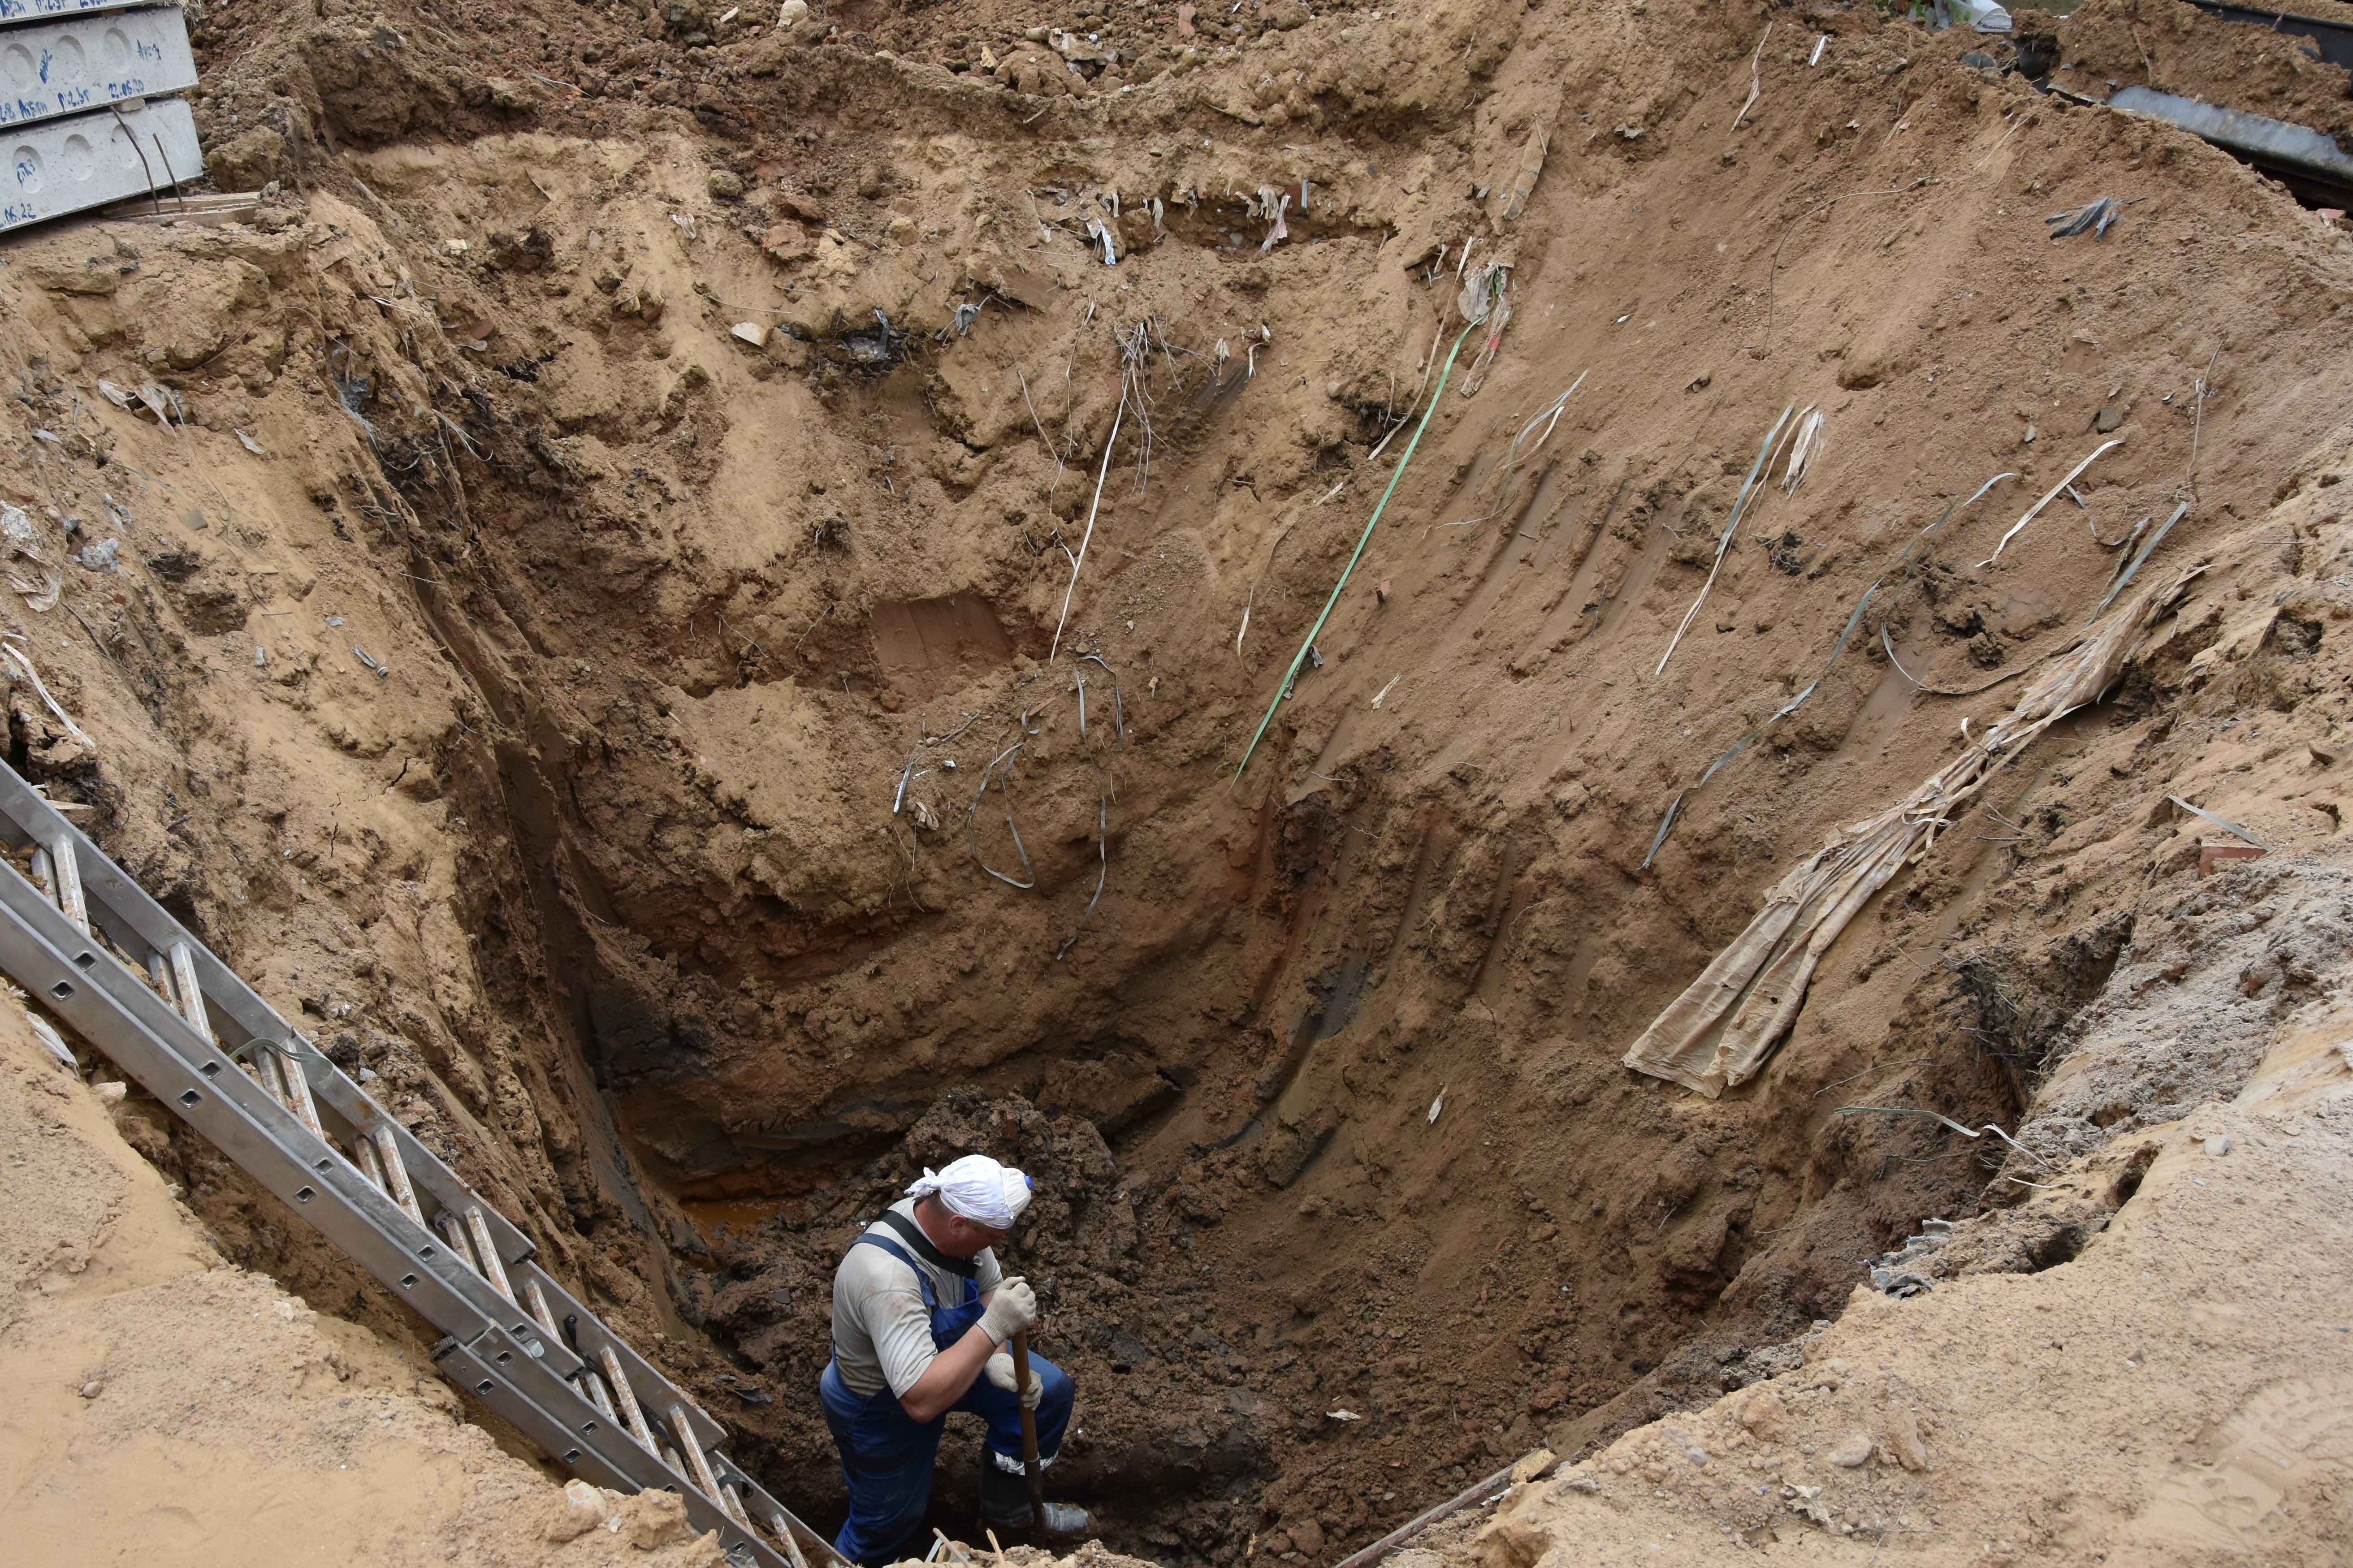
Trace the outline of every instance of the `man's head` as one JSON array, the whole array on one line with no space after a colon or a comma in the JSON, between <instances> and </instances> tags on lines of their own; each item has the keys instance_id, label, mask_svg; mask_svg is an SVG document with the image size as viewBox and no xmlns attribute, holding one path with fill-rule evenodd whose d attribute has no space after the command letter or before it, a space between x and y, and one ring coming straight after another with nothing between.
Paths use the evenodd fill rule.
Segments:
<instances>
[{"instance_id":1,"label":"man's head","mask_svg":"<svg viewBox=\"0 0 2353 1568\"><path fill-rule=\"evenodd\" d=\"M948 1256L968 1258L1005 1241L1031 1199L1031 1184L1027 1175L983 1155L963 1156L937 1173L928 1170L906 1192L916 1198L920 1219L934 1244Z\"/></svg>"},{"instance_id":2,"label":"man's head","mask_svg":"<svg viewBox=\"0 0 2353 1568\"><path fill-rule=\"evenodd\" d=\"M997 1228L984 1226L953 1213L936 1194L917 1199L917 1212L924 1231L942 1253L953 1258L968 1258L1002 1243L1010 1234L1011 1227Z\"/></svg>"}]
</instances>

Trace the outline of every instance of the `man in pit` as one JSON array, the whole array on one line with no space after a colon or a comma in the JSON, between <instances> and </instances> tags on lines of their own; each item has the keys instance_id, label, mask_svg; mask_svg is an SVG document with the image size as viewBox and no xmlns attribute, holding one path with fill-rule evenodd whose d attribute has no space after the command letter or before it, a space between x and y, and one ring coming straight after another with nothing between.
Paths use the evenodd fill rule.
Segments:
<instances>
[{"instance_id":1,"label":"man in pit","mask_svg":"<svg viewBox=\"0 0 2353 1568\"><path fill-rule=\"evenodd\" d=\"M1049 1501L1043 1521L1033 1521L1022 1451L1020 1410L1033 1411L1041 1468L1054 1462L1071 1414L1075 1388L1068 1374L1032 1352L1029 1388L1019 1391L1007 1341L1037 1321L1037 1299L1022 1277L1005 1278L991 1248L1007 1238L1031 1199L1028 1176L983 1155L967 1155L922 1177L853 1243L836 1271L833 1294L832 1357L819 1382L823 1408L842 1460L849 1512L834 1545L846 1559L871 1568L923 1552L918 1544L946 1412L969 1411L987 1421L979 1490L984 1521L1002 1534L1042 1526L1047 1534L1078 1534L1088 1527L1084 1510Z\"/></svg>"}]
</instances>

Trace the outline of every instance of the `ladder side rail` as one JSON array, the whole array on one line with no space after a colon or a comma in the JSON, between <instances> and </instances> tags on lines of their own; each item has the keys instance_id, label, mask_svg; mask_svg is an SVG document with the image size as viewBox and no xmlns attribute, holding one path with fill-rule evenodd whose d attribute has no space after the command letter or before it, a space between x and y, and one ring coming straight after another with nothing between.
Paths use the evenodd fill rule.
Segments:
<instances>
[{"instance_id":1,"label":"ladder side rail","mask_svg":"<svg viewBox=\"0 0 2353 1568\"><path fill-rule=\"evenodd\" d=\"M537 1257L538 1246L487 1199L475 1192L380 1102L365 1093L358 1083L322 1058L300 1063L321 1110L332 1110L348 1122L367 1129L382 1128L393 1140L415 1193L462 1216L470 1207L479 1206L494 1245L506 1267ZM293 1037L315 1055L317 1047L298 1033Z\"/></svg>"},{"instance_id":2,"label":"ladder side rail","mask_svg":"<svg viewBox=\"0 0 2353 1568\"><path fill-rule=\"evenodd\" d=\"M579 1434L514 1387L487 1360L451 1339L443 1339L433 1348L433 1360L446 1380L505 1419L565 1468L595 1485L628 1494L643 1489L643 1483L616 1461L617 1457L594 1442L595 1434Z\"/></svg>"},{"instance_id":3,"label":"ladder side rail","mask_svg":"<svg viewBox=\"0 0 2353 1568\"><path fill-rule=\"evenodd\" d=\"M15 845L31 844L49 865L52 902L57 889L53 848L62 841L72 847L90 916L110 940L125 952L169 954L174 942L184 942L195 952L207 952L202 943L85 836L6 763L0 763L0 836ZM234 1032L235 1020L215 1020L215 1033ZM231 1042L240 1046L251 1033Z\"/></svg>"},{"instance_id":4,"label":"ladder side rail","mask_svg":"<svg viewBox=\"0 0 2353 1568\"><path fill-rule=\"evenodd\" d=\"M94 864L90 856L80 853L77 845L77 862L84 881L84 900L93 935L101 936L123 954L134 955L134 960L152 951L160 957L164 950L152 948L130 923L115 913L95 889L89 885L90 873Z\"/></svg>"},{"instance_id":5,"label":"ladder side rail","mask_svg":"<svg viewBox=\"0 0 2353 1568\"><path fill-rule=\"evenodd\" d=\"M553 1380L557 1401L576 1403L624 1451L625 1468L641 1458L666 1475L675 1474L602 1415L575 1379L586 1370L571 1346L536 1328L513 1300L480 1300L492 1286L472 1261L419 1226L345 1153L216 1045L103 942L96 941L26 877L0 875L0 966L9 970L257 1180L447 1332L505 1336L533 1370ZM306 1047L313 1059L290 1063L354 1137L376 1131L392 1138L415 1184L458 1215L474 1208L519 1281L534 1282L591 1353L608 1346L648 1405L678 1412L693 1441L712 1451L730 1434L535 1263L536 1246L460 1180L244 982L6 765L0 763L0 838L70 850L90 918L121 952L165 952L184 942L197 969L205 1011L220 1033ZM710 1453L712 1466L758 1502L765 1517L793 1517L722 1454ZM740 1529L723 1501L688 1484L723 1531ZM673 1485L656 1476L637 1484Z\"/></svg>"},{"instance_id":6,"label":"ladder side rail","mask_svg":"<svg viewBox=\"0 0 2353 1568\"><path fill-rule=\"evenodd\" d=\"M857 1568L835 1550L831 1541L783 1504L737 1465L722 1454L712 1453L707 1457L723 1484L735 1485L750 1515L775 1529L775 1521L781 1520L798 1539L793 1544L811 1549L814 1562L820 1568L828 1563L839 1564L843 1568Z\"/></svg>"},{"instance_id":7,"label":"ladder side rail","mask_svg":"<svg viewBox=\"0 0 2353 1568\"><path fill-rule=\"evenodd\" d=\"M311 1134L284 1105L214 1047L195 1047L194 1031L175 1011L77 930L26 879L0 873L0 965L241 1168L445 1332L499 1326L513 1311L472 1268L416 1226L354 1164ZM565 1373L578 1361L560 1344L543 1348Z\"/></svg>"},{"instance_id":8,"label":"ladder side rail","mask_svg":"<svg viewBox=\"0 0 2353 1568\"><path fill-rule=\"evenodd\" d=\"M310 1058L294 1064L304 1075L317 1101L361 1131L379 1121L389 1123L413 1186L462 1215L470 1204L480 1204L501 1259L508 1264L536 1256L536 1244L401 1126L351 1078L318 1053L316 1047L96 846L7 765L0 763L0 816L16 831L5 837L45 847L69 841L74 848L86 903L104 908L109 936L127 952L143 946L167 954L175 942L188 944L214 1030L233 1049L256 1037L305 1047Z\"/></svg>"},{"instance_id":9,"label":"ladder side rail","mask_svg":"<svg viewBox=\"0 0 2353 1568\"><path fill-rule=\"evenodd\" d=\"M649 1419L658 1421L673 1405L684 1408L697 1441L706 1451L728 1441L730 1430L702 1409L691 1395L657 1369L533 1260L525 1262L512 1271L513 1283L519 1293L531 1282L539 1285L557 1322L559 1336L594 1365L602 1348L612 1347ZM572 1319L567 1336L565 1321Z\"/></svg>"},{"instance_id":10,"label":"ladder side rail","mask_svg":"<svg viewBox=\"0 0 2353 1568\"><path fill-rule=\"evenodd\" d=\"M447 1341L435 1348L435 1359L461 1388L515 1425L559 1462L596 1479L597 1469L624 1478L617 1490L669 1489L681 1497L695 1531L720 1531L723 1551L748 1547L764 1568L789 1568L786 1556L729 1514L723 1500L704 1491L692 1479L667 1466L596 1409L575 1384L565 1381L519 1350L512 1337L493 1329L471 1342Z\"/></svg>"}]
</instances>

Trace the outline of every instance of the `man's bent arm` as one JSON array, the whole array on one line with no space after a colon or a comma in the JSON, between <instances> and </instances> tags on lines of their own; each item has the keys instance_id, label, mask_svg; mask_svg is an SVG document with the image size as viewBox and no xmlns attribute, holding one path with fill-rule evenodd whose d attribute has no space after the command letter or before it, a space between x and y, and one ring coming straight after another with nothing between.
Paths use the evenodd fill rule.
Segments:
<instances>
[{"instance_id":1,"label":"man's bent arm","mask_svg":"<svg viewBox=\"0 0 2353 1568\"><path fill-rule=\"evenodd\" d=\"M934 1357L916 1382L901 1396L901 1404L910 1418L921 1424L938 1418L965 1394L996 1349L996 1342L987 1331L976 1323L964 1337Z\"/></svg>"}]
</instances>

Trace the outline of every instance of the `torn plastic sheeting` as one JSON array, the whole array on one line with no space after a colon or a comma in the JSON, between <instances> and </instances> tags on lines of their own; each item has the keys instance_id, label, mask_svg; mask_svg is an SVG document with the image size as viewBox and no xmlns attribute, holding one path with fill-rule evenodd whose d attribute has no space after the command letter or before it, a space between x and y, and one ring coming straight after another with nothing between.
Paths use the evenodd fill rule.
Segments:
<instances>
[{"instance_id":1,"label":"torn plastic sheeting","mask_svg":"<svg viewBox=\"0 0 2353 1568\"><path fill-rule=\"evenodd\" d=\"M1920 679L1903 665L1895 650L1886 624L1883 622L1879 632L1883 649L1894 671L1919 692L1950 698L1974 696L2031 672L2054 657L2078 645L2080 637L2050 654L1971 687L1960 688L1934 686Z\"/></svg>"},{"instance_id":2,"label":"torn plastic sheeting","mask_svg":"<svg viewBox=\"0 0 2353 1568\"><path fill-rule=\"evenodd\" d=\"M44 570L44 581L37 584L26 581L12 570L6 574L10 587L25 598L26 609L38 613L46 613L58 604L63 587L63 574L35 554L28 557L40 563Z\"/></svg>"},{"instance_id":3,"label":"torn plastic sheeting","mask_svg":"<svg viewBox=\"0 0 2353 1568\"><path fill-rule=\"evenodd\" d=\"M1789 715L1809 700L1833 668L1882 584L1875 581L1862 595L1840 634L1827 660L1813 680L1715 760L1693 784L1672 797L1641 868L1648 870L1661 850L1683 803L1779 720Z\"/></svg>"},{"instance_id":4,"label":"torn plastic sheeting","mask_svg":"<svg viewBox=\"0 0 2353 1568\"><path fill-rule=\"evenodd\" d=\"M1654 676L1661 674L1706 599L1719 573L1735 531L1762 479L1769 468L1771 457L1794 411L1794 405L1786 407L1770 428L1730 512L1719 542L1710 574L1683 620L1654 671Z\"/></svg>"},{"instance_id":5,"label":"torn plastic sheeting","mask_svg":"<svg viewBox=\"0 0 2353 1568\"><path fill-rule=\"evenodd\" d=\"M1499 224L1521 216L1541 174L1548 153L1550 134L1548 129L1539 127L1533 131L1518 154L1516 171L1508 184L1499 184L1488 202L1488 213L1491 222Z\"/></svg>"},{"instance_id":6,"label":"torn plastic sheeting","mask_svg":"<svg viewBox=\"0 0 2353 1568\"><path fill-rule=\"evenodd\" d=\"M57 718L72 738L93 752L97 750L95 742L76 722L48 689L27 655L11 644L4 646L6 658L30 683L52 715Z\"/></svg>"},{"instance_id":7,"label":"torn plastic sheeting","mask_svg":"<svg viewBox=\"0 0 2353 1568\"><path fill-rule=\"evenodd\" d=\"M1990 34L2010 34L2014 26L2010 12L1993 0L1929 0L1926 7L1915 6L1908 12L1913 20L1926 22L1931 30L1937 31L1966 24L1978 32Z\"/></svg>"},{"instance_id":8,"label":"torn plastic sheeting","mask_svg":"<svg viewBox=\"0 0 2353 1568\"><path fill-rule=\"evenodd\" d=\"M79 1074L79 1065L56 1028L44 1019L27 1010L24 1016L36 1037L51 1056L63 1067Z\"/></svg>"},{"instance_id":9,"label":"torn plastic sheeting","mask_svg":"<svg viewBox=\"0 0 2353 1568\"><path fill-rule=\"evenodd\" d=\"M2121 214L2122 207L2113 197L2102 196L2084 205L2052 215L2044 220L2052 228L2051 237L2054 240L2071 237L2089 228L2094 232L2095 241L2104 240L2107 230Z\"/></svg>"},{"instance_id":10,"label":"torn plastic sheeting","mask_svg":"<svg viewBox=\"0 0 2353 1568\"><path fill-rule=\"evenodd\" d=\"M1422 415L1351 555L1292 663L1236 768L1233 784L1238 784L1282 701L1288 696L1301 667L1349 579L1412 458L1443 393L1461 347L1483 319L1484 310L1470 319L1453 342L1438 378L1437 389Z\"/></svg>"},{"instance_id":11,"label":"torn plastic sheeting","mask_svg":"<svg viewBox=\"0 0 2353 1568\"><path fill-rule=\"evenodd\" d=\"M2215 814L2195 805L2177 795L2168 795L2167 798L2169 802L2258 848L2267 851L2272 847L2251 831Z\"/></svg>"},{"instance_id":12,"label":"torn plastic sheeting","mask_svg":"<svg viewBox=\"0 0 2353 1568\"><path fill-rule=\"evenodd\" d=\"M2097 699L2134 659L2139 634L2171 608L2203 566L2192 566L2140 595L2134 606L2032 684L2010 714L1893 806L1835 830L1827 843L1767 889L1761 911L1654 1020L1622 1059L1627 1068L1680 1083L1711 1099L1754 1078L1794 1021L1821 957L1866 903L1904 865L1932 846L1936 833L1999 767L2065 714Z\"/></svg>"},{"instance_id":13,"label":"torn plastic sheeting","mask_svg":"<svg viewBox=\"0 0 2353 1568\"><path fill-rule=\"evenodd\" d=\"M1261 254L1269 253L1276 243L1289 237L1286 216L1290 196L1287 190L1261 186L1257 194L1257 207L1271 218L1272 226L1261 244Z\"/></svg>"},{"instance_id":14,"label":"torn plastic sheeting","mask_svg":"<svg viewBox=\"0 0 2353 1568\"><path fill-rule=\"evenodd\" d=\"M1100 245L1104 266L1117 266L1118 257L1114 237L1111 226L1097 216L1089 215L1086 219L1087 229L1092 240Z\"/></svg>"},{"instance_id":15,"label":"torn plastic sheeting","mask_svg":"<svg viewBox=\"0 0 2353 1568\"><path fill-rule=\"evenodd\" d=\"M1810 471L1811 463L1820 455L1824 443L1821 434L1825 417L1818 407L1810 406L1799 417L1797 433L1788 453L1782 483L1785 491L1792 493L1800 486Z\"/></svg>"},{"instance_id":16,"label":"torn plastic sheeting","mask_svg":"<svg viewBox=\"0 0 2353 1568\"><path fill-rule=\"evenodd\" d=\"M1474 292L1481 297L1480 312L1489 322L1489 331L1483 345L1467 370L1460 394L1466 398L1477 395L1499 352L1502 337L1514 313L1506 297L1514 264L1507 260L1483 264L1481 274L1475 275L1462 298L1466 300Z\"/></svg>"},{"instance_id":17,"label":"torn plastic sheeting","mask_svg":"<svg viewBox=\"0 0 2353 1568\"><path fill-rule=\"evenodd\" d=\"M2072 468L2063 478L2031 507L2000 538L1993 553L1976 564L1979 571L1995 563L2012 540L2097 459L2108 451L2123 444L2123 437L2119 437L2103 444Z\"/></svg>"},{"instance_id":18,"label":"torn plastic sheeting","mask_svg":"<svg viewBox=\"0 0 2353 1568\"><path fill-rule=\"evenodd\" d=\"M2090 619L2095 620L2128 584L2140 567L2156 550L2189 510L2189 502L2185 500L2179 503L2175 510L2131 559L2128 564L2123 565L2115 583L2095 608Z\"/></svg>"}]
</instances>

